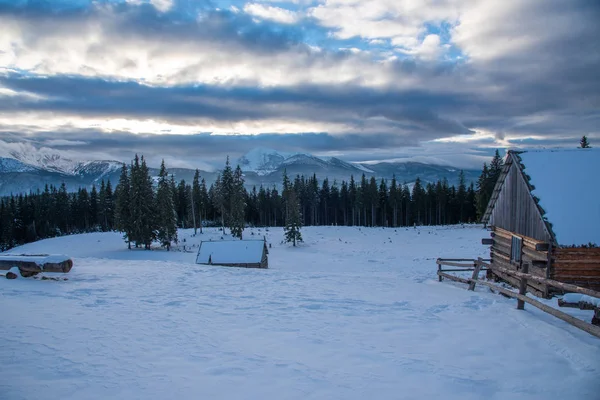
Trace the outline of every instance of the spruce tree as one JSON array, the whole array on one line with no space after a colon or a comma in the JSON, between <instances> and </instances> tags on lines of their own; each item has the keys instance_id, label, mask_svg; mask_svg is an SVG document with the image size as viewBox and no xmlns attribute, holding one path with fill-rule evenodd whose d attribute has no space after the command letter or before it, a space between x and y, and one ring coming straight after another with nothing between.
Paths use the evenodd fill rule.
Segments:
<instances>
[{"instance_id":1,"label":"spruce tree","mask_svg":"<svg viewBox=\"0 0 600 400\"><path fill-rule=\"evenodd\" d=\"M298 242L303 242L302 236L300 231L301 227L301 220L300 205L295 190L292 189L287 192L287 197L286 201L287 207L287 211L286 222L284 230L285 234L285 240L287 243L292 242L294 248Z\"/></svg>"},{"instance_id":2,"label":"spruce tree","mask_svg":"<svg viewBox=\"0 0 600 400\"><path fill-rule=\"evenodd\" d=\"M460 169L459 178L459 183L456 200L458 212L458 223L465 223L466 212L467 190L464 173L464 171Z\"/></svg>"},{"instance_id":3,"label":"spruce tree","mask_svg":"<svg viewBox=\"0 0 600 400\"><path fill-rule=\"evenodd\" d=\"M504 164L504 162L497 149L496 150L494 156L490 164L489 173L489 194L491 197L491 193L502 171Z\"/></svg>"},{"instance_id":4,"label":"spruce tree","mask_svg":"<svg viewBox=\"0 0 600 400\"><path fill-rule=\"evenodd\" d=\"M193 223L194 227L194 236L197 232L198 225L200 225L200 231L202 234L202 196L200 184L200 178L199 171L200 170L196 169L193 179L191 196L192 218Z\"/></svg>"},{"instance_id":5,"label":"spruce tree","mask_svg":"<svg viewBox=\"0 0 600 400\"><path fill-rule=\"evenodd\" d=\"M219 213L221 222L221 228L224 234L225 230L225 221L224 223L225 215L225 202L226 200L223 187L221 174L219 172L214 183L211 187L212 201L214 209Z\"/></svg>"},{"instance_id":6,"label":"spruce tree","mask_svg":"<svg viewBox=\"0 0 600 400\"><path fill-rule=\"evenodd\" d=\"M96 226L98 222L99 202L98 197L98 193L95 185L92 185L92 189L90 193L89 217L89 226L94 227Z\"/></svg>"},{"instance_id":7,"label":"spruce tree","mask_svg":"<svg viewBox=\"0 0 600 400\"><path fill-rule=\"evenodd\" d=\"M156 236L161 245L169 251L172 242L177 242L177 219L173 201L172 190L171 185L168 179L168 176L163 159L160 169L156 198L157 218L157 229Z\"/></svg>"},{"instance_id":8,"label":"spruce tree","mask_svg":"<svg viewBox=\"0 0 600 400\"><path fill-rule=\"evenodd\" d=\"M115 228L119 231L123 232L123 237L127 243L130 250L131 248L131 243L134 239L132 219L133 218L132 211L131 191L130 174L129 176L127 165L123 165L119 181L115 191Z\"/></svg>"},{"instance_id":9,"label":"spruce tree","mask_svg":"<svg viewBox=\"0 0 600 400\"><path fill-rule=\"evenodd\" d=\"M587 138L585 135L581 137L580 144L580 148L590 148L590 146Z\"/></svg>"},{"instance_id":10,"label":"spruce tree","mask_svg":"<svg viewBox=\"0 0 600 400\"><path fill-rule=\"evenodd\" d=\"M233 236L242 239L242 236L245 224L245 213L246 207L244 181L242 172L239 164L234 172L231 186L230 203L229 223L229 227Z\"/></svg>"},{"instance_id":11,"label":"spruce tree","mask_svg":"<svg viewBox=\"0 0 600 400\"><path fill-rule=\"evenodd\" d=\"M476 201L476 206L478 220L482 218L487 208L491 193L489 193L489 171L486 163L484 162L482 172L477 182Z\"/></svg>"}]
</instances>

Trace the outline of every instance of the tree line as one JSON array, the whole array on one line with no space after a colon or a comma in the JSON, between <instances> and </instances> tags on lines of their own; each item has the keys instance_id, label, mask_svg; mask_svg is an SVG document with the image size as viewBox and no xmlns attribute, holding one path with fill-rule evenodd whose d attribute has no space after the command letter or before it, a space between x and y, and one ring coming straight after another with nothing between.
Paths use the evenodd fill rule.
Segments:
<instances>
[{"instance_id":1,"label":"tree line","mask_svg":"<svg viewBox=\"0 0 600 400\"><path fill-rule=\"evenodd\" d=\"M102 182L98 191L94 185L89 191L83 187L74 193L68 193L63 183L60 187L46 186L44 190L0 198L0 250L45 238L69 234L97 231L121 231L128 246L148 248L156 241L168 249L177 241L177 228L193 228L197 231L208 225L229 229L232 235L241 239L245 226L284 226L286 240L295 244L303 239L299 229L303 226L327 225L396 227L420 225L440 225L476 222L484 213L503 165L503 161L497 150L490 164L485 163L477 183L466 184L464 173L460 170L458 185L450 185L446 179L425 183L418 178L412 185L392 179L388 180L363 175L359 178L332 182L326 178L320 182L315 175L289 177L285 172L280 186L246 188L240 167L233 168L228 159L214 182L209 186L197 169L191 184L169 175L163 161L158 177L152 178L143 156L136 156L129 165L123 165L118 183L114 191L110 181Z\"/></svg>"}]
</instances>

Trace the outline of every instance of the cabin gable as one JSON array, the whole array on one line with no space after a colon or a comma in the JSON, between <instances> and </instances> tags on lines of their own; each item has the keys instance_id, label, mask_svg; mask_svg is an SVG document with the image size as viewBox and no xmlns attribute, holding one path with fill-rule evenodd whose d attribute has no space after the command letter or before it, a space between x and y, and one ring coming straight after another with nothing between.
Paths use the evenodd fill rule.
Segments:
<instances>
[{"instance_id":1,"label":"cabin gable","mask_svg":"<svg viewBox=\"0 0 600 400\"><path fill-rule=\"evenodd\" d=\"M483 222L496 227L521 235L545 242L553 242L554 238L547 226L540 209L532 195L530 186L522 170L517 154L510 152L503 172L497 183L491 200L484 216Z\"/></svg>"}]
</instances>

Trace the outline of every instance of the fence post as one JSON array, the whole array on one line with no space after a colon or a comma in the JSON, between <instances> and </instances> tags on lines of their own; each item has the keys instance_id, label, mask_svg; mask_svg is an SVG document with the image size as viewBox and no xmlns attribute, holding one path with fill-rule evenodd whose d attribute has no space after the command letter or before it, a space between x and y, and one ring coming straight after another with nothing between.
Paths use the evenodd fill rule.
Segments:
<instances>
[{"instance_id":1,"label":"fence post","mask_svg":"<svg viewBox=\"0 0 600 400\"><path fill-rule=\"evenodd\" d=\"M482 260L483 259L479 258L475 261L475 264L471 282L470 281L468 290L473 291L474 291L476 283L477 278L478 279L481 267L482 267Z\"/></svg>"},{"instance_id":2,"label":"fence post","mask_svg":"<svg viewBox=\"0 0 600 400\"><path fill-rule=\"evenodd\" d=\"M438 278L439 282L442 282L442 278L443 279L441 275L439 274L438 273ZM438 272L441 272L441 266L442 268L441 264L438 264Z\"/></svg>"},{"instance_id":3,"label":"fence post","mask_svg":"<svg viewBox=\"0 0 600 400\"><path fill-rule=\"evenodd\" d=\"M523 276L520 281L519 294L524 295L526 295L527 287L527 279ZM523 263L522 266L522 272L526 274L528 273L529 265L529 263ZM523 310L525 302L524 301L519 299L517 305L517 309L519 310Z\"/></svg>"}]
</instances>

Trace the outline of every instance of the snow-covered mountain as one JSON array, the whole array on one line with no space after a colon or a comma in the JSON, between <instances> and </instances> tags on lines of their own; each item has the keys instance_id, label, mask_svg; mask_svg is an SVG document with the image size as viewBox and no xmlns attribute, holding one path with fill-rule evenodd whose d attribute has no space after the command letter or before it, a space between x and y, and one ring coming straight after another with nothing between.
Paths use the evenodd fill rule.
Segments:
<instances>
[{"instance_id":1,"label":"snow-covered mountain","mask_svg":"<svg viewBox=\"0 0 600 400\"><path fill-rule=\"evenodd\" d=\"M314 173L323 173L330 172L335 175L339 172L343 175L366 173L373 173L373 171L359 164L349 163L340 159L333 157L326 159L320 158L313 155L302 153L293 153L279 152L272 149L256 148L239 158L238 163L244 172L253 172L262 177L273 175L280 175L285 170L291 175L311 175Z\"/></svg>"},{"instance_id":2,"label":"snow-covered mountain","mask_svg":"<svg viewBox=\"0 0 600 400\"><path fill-rule=\"evenodd\" d=\"M366 164L352 163L334 157L322 158L308 154L279 152L273 149L257 148L240 157L237 163L232 161L233 166L239 165L243 169L247 187L281 185L284 170L292 179L298 175L310 176L315 175L321 181L327 177L331 182L349 180L352 175L357 181L364 173L367 178L390 179L395 176L398 182L413 183L418 176L424 182L434 182L440 179L448 179L450 184L457 184L459 171L455 167L434 165L415 162L407 162ZM111 180L114 187L118 181L122 163L118 161L104 160L78 161L67 158L49 148L36 149L30 145L16 150L0 149L0 196L39 190L43 190L45 184L59 186L64 182L68 190L74 191L81 187L98 186L102 180ZM195 170L182 168L169 168L169 173L173 174L176 180L192 181ZM201 175L209 185L215 180L216 172L201 171ZM476 180L480 172L475 170L464 170L467 182ZM153 175L158 175L158 170L152 167L149 172Z\"/></svg>"},{"instance_id":3,"label":"snow-covered mountain","mask_svg":"<svg viewBox=\"0 0 600 400\"><path fill-rule=\"evenodd\" d=\"M266 148L255 148L243 156L238 159L238 163L243 171L248 172L254 172L261 176L267 175L275 171L291 154L287 153L279 152L275 150Z\"/></svg>"}]
</instances>

